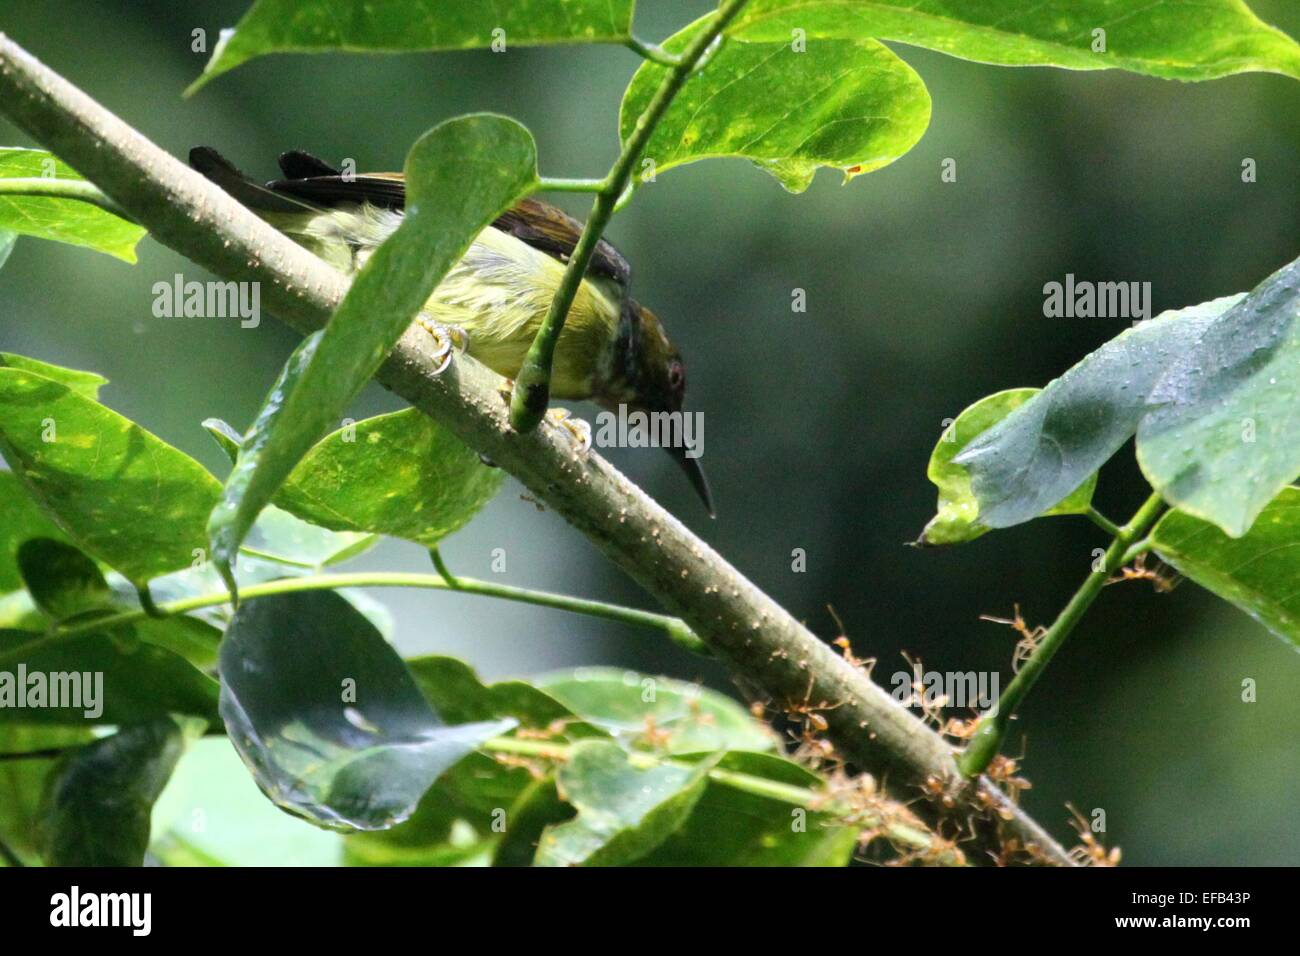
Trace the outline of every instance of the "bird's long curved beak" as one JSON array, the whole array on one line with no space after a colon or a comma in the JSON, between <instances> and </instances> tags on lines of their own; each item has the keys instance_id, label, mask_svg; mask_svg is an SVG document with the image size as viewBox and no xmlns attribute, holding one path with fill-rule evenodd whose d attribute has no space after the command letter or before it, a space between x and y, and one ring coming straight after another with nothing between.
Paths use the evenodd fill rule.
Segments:
<instances>
[{"instance_id":1,"label":"bird's long curved beak","mask_svg":"<svg viewBox=\"0 0 1300 956\"><path fill-rule=\"evenodd\" d=\"M693 488L703 503L711 518L716 518L716 514L710 488L702 466L698 457L688 457L686 447L669 445L666 449L684 471Z\"/></svg>"}]
</instances>

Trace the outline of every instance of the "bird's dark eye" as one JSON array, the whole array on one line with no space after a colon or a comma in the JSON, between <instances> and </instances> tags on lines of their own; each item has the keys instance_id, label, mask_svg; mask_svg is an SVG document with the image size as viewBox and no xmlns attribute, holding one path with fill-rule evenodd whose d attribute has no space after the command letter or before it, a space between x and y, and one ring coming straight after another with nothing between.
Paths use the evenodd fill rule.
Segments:
<instances>
[{"instance_id":1,"label":"bird's dark eye","mask_svg":"<svg viewBox=\"0 0 1300 956\"><path fill-rule=\"evenodd\" d=\"M685 381L685 373L683 365L680 361L675 361L671 363L669 370L669 380L670 386L674 389L680 389L684 387Z\"/></svg>"}]
</instances>

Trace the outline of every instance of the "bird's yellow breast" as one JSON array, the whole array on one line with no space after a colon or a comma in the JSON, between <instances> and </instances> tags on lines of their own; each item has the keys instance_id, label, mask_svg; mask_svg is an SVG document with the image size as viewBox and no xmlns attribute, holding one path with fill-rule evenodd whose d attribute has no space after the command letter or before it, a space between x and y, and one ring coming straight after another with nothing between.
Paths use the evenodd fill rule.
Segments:
<instances>
[{"instance_id":1,"label":"bird's yellow breast","mask_svg":"<svg viewBox=\"0 0 1300 956\"><path fill-rule=\"evenodd\" d=\"M558 289L566 266L552 257L491 226L483 231L439 285L425 308L433 321L460 327L469 334L469 353L502 375L511 378L516 375ZM557 346L552 378L552 395L563 400L591 398L601 357L615 335L620 306L603 288L589 281L582 281Z\"/></svg>"},{"instance_id":2,"label":"bird's yellow breast","mask_svg":"<svg viewBox=\"0 0 1300 956\"><path fill-rule=\"evenodd\" d=\"M433 321L462 328L468 333L468 352L502 376L514 379L546 314L566 265L506 233L489 226L483 230L438 286L424 309ZM584 279L572 305L556 350L551 392L557 399L591 399L602 356L616 334L620 304L602 285ZM341 271L351 274L359 270L369 256L400 224L402 214L368 205L322 211L310 216L266 215L269 221Z\"/></svg>"}]
</instances>

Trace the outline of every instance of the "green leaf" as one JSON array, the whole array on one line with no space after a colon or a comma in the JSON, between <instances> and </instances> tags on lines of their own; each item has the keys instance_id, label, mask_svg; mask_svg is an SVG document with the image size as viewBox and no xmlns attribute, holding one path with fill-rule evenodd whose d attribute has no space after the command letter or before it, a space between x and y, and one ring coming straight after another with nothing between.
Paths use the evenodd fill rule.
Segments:
<instances>
[{"instance_id":1,"label":"green leaf","mask_svg":"<svg viewBox=\"0 0 1300 956\"><path fill-rule=\"evenodd\" d=\"M630 671L596 667L543 675L532 682L586 721L630 745L651 730L655 732L656 750L669 754L728 750L773 751L777 739L770 729L729 698L694 684L658 677L649 677Z\"/></svg>"},{"instance_id":2,"label":"green leaf","mask_svg":"<svg viewBox=\"0 0 1300 956\"><path fill-rule=\"evenodd\" d=\"M908 151L923 135L930 118L930 98L922 81L908 65L874 39L809 39L804 53L791 51L789 31L776 42L724 42L704 67L687 80L651 136L642 155L653 162L655 174L683 164L714 157L744 157L760 165L792 192L803 192L820 166L844 170L846 180L889 164ZM647 61L638 69L626 90L620 112L620 134L626 142L666 74L666 67ZM668 52L680 53L707 23L703 17L663 43Z\"/></svg>"},{"instance_id":3,"label":"green leaf","mask_svg":"<svg viewBox=\"0 0 1300 956\"><path fill-rule=\"evenodd\" d=\"M913 0L751 0L728 31L748 39L789 40L792 28L804 29L808 37L872 36L928 48L960 58L999 65L1055 66L1081 70L1115 68L1159 77L1198 80L1251 71L1276 72L1300 78L1300 47L1286 34L1260 21L1242 0L1049 0L1027 4L1024 0L932 0L920 6ZM1093 52L1097 28L1105 31L1104 52Z\"/></svg>"},{"instance_id":4,"label":"green leaf","mask_svg":"<svg viewBox=\"0 0 1300 956\"><path fill-rule=\"evenodd\" d=\"M19 572L17 554L22 543L33 538L52 538L63 541L64 534L46 515L28 494L17 476L11 472L0 470L0 593L8 592L23 586L22 576Z\"/></svg>"},{"instance_id":5,"label":"green leaf","mask_svg":"<svg viewBox=\"0 0 1300 956\"><path fill-rule=\"evenodd\" d=\"M136 262L135 247L147 231L84 200L56 197L7 194L0 190L0 230L58 241L103 252L130 263ZM84 181L81 176L51 154L41 150L0 147L0 185L7 179L52 179Z\"/></svg>"},{"instance_id":6,"label":"green leaf","mask_svg":"<svg viewBox=\"0 0 1300 956\"><path fill-rule=\"evenodd\" d=\"M204 542L204 520L217 498L220 486L201 465L129 420L66 385L20 368L0 368L0 452L28 489L77 545L139 586L158 575L189 565Z\"/></svg>"},{"instance_id":7,"label":"green leaf","mask_svg":"<svg viewBox=\"0 0 1300 956\"><path fill-rule=\"evenodd\" d=\"M965 467L952 460L979 435L987 430L1041 391L1034 388L1021 388L1002 391L986 397L966 408L943 432L931 455L926 475L939 490L937 512L922 532L918 543L929 545L949 545L973 540L990 530L980 522L979 504L972 491L970 477ZM1095 472L1063 500L1043 514L1050 515L1087 513L1098 478Z\"/></svg>"},{"instance_id":8,"label":"green leaf","mask_svg":"<svg viewBox=\"0 0 1300 956\"><path fill-rule=\"evenodd\" d=\"M498 492L505 478L503 470L485 466L477 454L444 428L414 408L355 422L327 436L306 453L274 498L275 503L304 521L340 532L364 532L408 539L429 547L465 524ZM241 442L226 423L211 420L205 423L227 453L237 456Z\"/></svg>"},{"instance_id":9,"label":"green leaf","mask_svg":"<svg viewBox=\"0 0 1300 956\"><path fill-rule=\"evenodd\" d=\"M46 538L34 538L23 543L18 550L19 568L29 591L39 609L58 623L89 614L101 614L112 609L115 603L113 593L101 572L92 560L76 548L57 540Z\"/></svg>"},{"instance_id":10,"label":"green leaf","mask_svg":"<svg viewBox=\"0 0 1300 956\"><path fill-rule=\"evenodd\" d=\"M546 828L539 845L535 864L542 866L620 866L637 860L656 848L684 823L703 793L709 767L707 762L691 767L661 764L642 769L633 765L628 754L612 742L589 740L573 745L569 759L558 772L557 783L561 797L579 811L575 820Z\"/></svg>"},{"instance_id":11,"label":"green leaf","mask_svg":"<svg viewBox=\"0 0 1300 956\"><path fill-rule=\"evenodd\" d=\"M637 862L637 866L843 866L848 864L857 845L857 829L839 824L833 815L809 811L780 799L754 794L710 779L700 800L684 824L654 851ZM717 763L716 769L758 778L783 786L821 791L823 784L816 774L784 758L769 754L737 752L725 754Z\"/></svg>"},{"instance_id":12,"label":"green leaf","mask_svg":"<svg viewBox=\"0 0 1300 956\"><path fill-rule=\"evenodd\" d=\"M41 811L41 855L50 866L141 866L149 840L152 809L189 741L202 735L204 722L161 717L148 723L125 727L112 736L89 743L63 756L50 778Z\"/></svg>"},{"instance_id":13,"label":"green leaf","mask_svg":"<svg viewBox=\"0 0 1300 956\"><path fill-rule=\"evenodd\" d=\"M40 806L48 775L55 765L56 756L29 756L19 760L0 760L0 840L13 851L25 865L39 865L37 827L40 816ZM30 754L80 745L92 739L90 729L31 725L0 721L0 754Z\"/></svg>"},{"instance_id":14,"label":"green leaf","mask_svg":"<svg viewBox=\"0 0 1300 956\"><path fill-rule=\"evenodd\" d=\"M388 831L351 835L346 842L347 861L352 865L459 865L483 862L518 827L514 808L536 783L530 772L522 767L508 766L482 753L469 754L441 777L425 795L412 818ZM511 718L524 727L546 730L558 725L563 728L563 738L604 736L546 693L522 681L504 681L486 686L467 664L451 657L427 656L405 661L425 699L443 719L453 724ZM544 824L556 821L551 816L534 828L533 847ZM573 814L566 808L565 818Z\"/></svg>"},{"instance_id":15,"label":"green leaf","mask_svg":"<svg viewBox=\"0 0 1300 956\"><path fill-rule=\"evenodd\" d=\"M952 461L968 470L979 509L980 523L989 528L1005 528L1035 518L1063 500L1099 469L1134 434L1148 407L1149 397L1166 370L1202 335L1214 320L1241 298L1237 295L1166 313L1128 329L1089 355L1041 391L970 442Z\"/></svg>"},{"instance_id":16,"label":"green leaf","mask_svg":"<svg viewBox=\"0 0 1300 956\"><path fill-rule=\"evenodd\" d=\"M88 399L98 400L99 390L108 383L107 379L97 373L67 368L50 364L25 356L13 353L0 352L0 367L8 367L22 369L53 380L68 387L75 392Z\"/></svg>"},{"instance_id":17,"label":"green leaf","mask_svg":"<svg viewBox=\"0 0 1300 956\"><path fill-rule=\"evenodd\" d=\"M1300 473L1300 274L1299 259L1276 272L1232 308L1222 313L1168 368L1149 398L1151 410L1138 429L1137 456L1145 477L1170 505L1214 523L1232 536L1243 536L1264 507Z\"/></svg>"},{"instance_id":18,"label":"green leaf","mask_svg":"<svg viewBox=\"0 0 1300 956\"><path fill-rule=\"evenodd\" d=\"M144 722L171 713L195 716L217 724L218 685L179 655L139 639L131 628L118 627L111 634L102 632L50 636L9 634L0 644L0 723L15 722L82 725L88 723L123 725ZM63 706L52 706L56 690Z\"/></svg>"},{"instance_id":19,"label":"green leaf","mask_svg":"<svg viewBox=\"0 0 1300 956\"><path fill-rule=\"evenodd\" d=\"M1163 516L1151 534L1152 545L1162 559L1190 579L1233 604L1287 642L1300 650L1300 487L1286 487L1275 500L1265 507L1244 537L1232 538L1211 523L1176 509Z\"/></svg>"},{"instance_id":20,"label":"green leaf","mask_svg":"<svg viewBox=\"0 0 1300 956\"><path fill-rule=\"evenodd\" d=\"M4 266L10 256L18 238L17 234L11 231L0 229L0 269Z\"/></svg>"},{"instance_id":21,"label":"green leaf","mask_svg":"<svg viewBox=\"0 0 1300 956\"><path fill-rule=\"evenodd\" d=\"M561 43L624 42L630 34L634 0L512 0L508 4L485 3L480 0L378 0L258 0L232 31L222 31L222 37L202 76L186 91L191 94L210 79L262 54L281 52L393 52L458 50L490 47L499 37L508 47Z\"/></svg>"},{"instance_id":22,"label":"green leaf","mask_svg":"<svg viewBox=\"0 0 1300 956\"><path fill-rule=\"evenodd\" d=\"M422 796L440 775L485 740L512 727L512 721L494 721L445 726L427 705L399 657L369 622L345 599L329 590L258 598L241 606L228 627L220 652L221 712L229 737L265 794L280 807L323 827L341 830L373 830L393 826L411 816Z\"/></svg>"},{"instance_id":23,"label":"green leaf","mask_svg":"<svg viewBox=\"0 0 1300 956\"><path fill-rule=\"evenodd\" d=\"M470 666L455 658L431 655L410 659L405 662L426 700L449 723L491 720L507 717L515 719L525 728L545 729L555 722L562 722L566 733L581 736L597 735L601 732L579 720L575 714L552 695L528 683L512 680L485 685Z\"/></svg>"},{"instance_id":24,"label":"green leaf","mask_svg":"<svg viewBox=\"0 0 1300 956\"><path fill-rule=\"evenodd\" d=\"M472 240L501 211L537 186L535 145L529 131L511 119L480 113L444 122L423 136L410 151L405 168L408 200L401 226L369 258L324 331L308 338L286 367L285 375L274 387L247 438L208 525L214 560L227 576L238 547L256 517L315 442L340 419L345 406L374 373L441 280Z\"/></svg>"}]
</instances>

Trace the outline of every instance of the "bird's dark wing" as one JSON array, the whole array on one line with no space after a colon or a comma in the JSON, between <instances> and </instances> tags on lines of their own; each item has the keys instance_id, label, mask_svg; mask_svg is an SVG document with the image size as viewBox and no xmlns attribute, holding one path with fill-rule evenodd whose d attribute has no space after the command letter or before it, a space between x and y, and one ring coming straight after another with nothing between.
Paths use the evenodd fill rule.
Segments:
<instances>
[{"instance_id":1,"label":"bird's dark wing","mask_svg":"<svg viewBox=\"0 0 1300 956\"><path fill-rule=\"evenodd\" d=\"M404 176L399 172L346 175L310 153L296 150L282 153L278 161L285 178L258 186L210 147L196 147L190 154L191 165L251 208L278 211L277 200L290 210L301 209L303 205L325 208L364 202L384 209L403 210L405 203ZM528 197L505 212L491 225L561 262L567 263L582 233L582 223L550 204ZM630 266L620 252L609 242L599 241L587 273L591 277L609 279L625 289L630 279Z\"/></svg>"},{"instance_id":2,"label":"bird's dark wing","mask_svg":"<svg viewBox=\"0 0 1300 956\"><path fill-rule=\"evenodd\" d=\"M560 261L567 263L581 235L583 224L554 206L536 199L526 198L494 220L494 227L513 236ZM620 286L626 287L630 278L630 266L619 251L608 242L601 240L596 247L587 274L612 279Z\"/></svg>"},{"instance_id":3,"label":"bird's dark wing","mask_svg":"<svg viewBox=\"0 0 1300 956\"><path fill-rule=\"evenodd\" d=\"M346 176L336 174L295 177L285 170L290 178L268 182L266 187L276 193L295 197L324 208L331 208L340 205L366 203L386 209L401 210L405 204L405 188L402 173L375 173ZM296 172L305 168L291 161L290 168Z\"/></svg>"}]
</instances>

